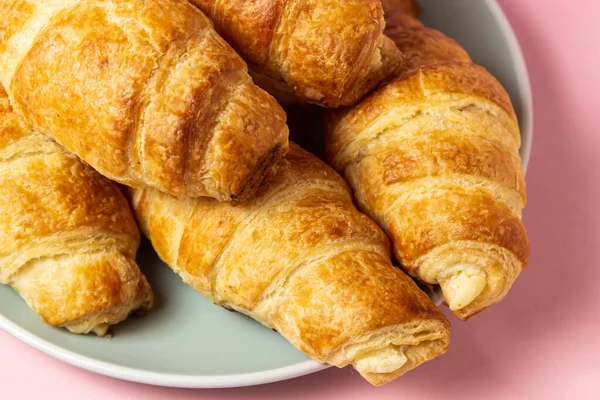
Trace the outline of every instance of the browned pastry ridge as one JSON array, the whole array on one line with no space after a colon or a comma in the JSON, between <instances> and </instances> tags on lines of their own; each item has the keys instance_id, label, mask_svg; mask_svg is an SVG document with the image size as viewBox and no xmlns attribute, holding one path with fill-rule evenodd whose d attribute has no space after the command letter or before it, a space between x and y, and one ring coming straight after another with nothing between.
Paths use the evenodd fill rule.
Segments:
<instances>
[{"instance_id":1,"label":"browned pastry ridge","mask_svg":"<svg viewBox=\"0 0 600 400\"><path fill-rule=\"evenodd\" d=\"M124 320L131 312L151 308L153 301L152 291L134 260L140 238L130 207L117 185L100 175L46 136L33 131L23 120L11 110L6 94L0 85L0 283L11 285L40 316L48 324L63 327L75 333L94 332L99 335L107 334L109 326Z\"/></svg>"},{"instance_id":2,"label":"browned pastry ridge","mask_svg":"<svg viewBox=\"0 0 600 400\"><path fill-rule=\"evenodd\" d=\"M364 100L353 108L331 114L327 124L326 145L327 159L348 181L362 210L376 221L391 238L395 255L408 273L424 282L440 285L449 307L459 318L466 319L502 299L527 263L529 243L521 218L526 199L524 175L519 155L520 135L518 123L509 98L502 86L483 67L473 64L467 53L455 41L407 16L398 21L389 19L387 33L395 42L406 59L396 79Z\"/></svg>"},{"instance_id":3,"label":"browned pastry ridge","mask_svg":"<svg viewBox=\"0 0 600 400\"><path fill-rule=\"evenodd\" d=\"M130 189L133 205L142 230L150 239L159 256L191 286L218 305L244 313L280 333L295 346L317 361L341 367L351 364L370 382L376 385L383 384L446 351L449 341L449 325L447 320L407 275L391 264L388 240L376 224L354 207L349 189L340 176L313 155L292 143L289 154L276 164L272 175L268 176L254 199L241 205L233 206L210 199L178 199L152 189Z\"/></svg>"},{"instance_id":4,"label":"browned pastry ridge","mask_svg":"<svg viewBox=\"0 0 600 400\"><path fill-rule=\"evenodd\" d=\"M384 22L382 6L379 0L356 0L350 1L328 0L190 0L212 19L218 32L249 62L254 80L283 103L293 102L294 95L307 102L329 107L354 104L397 69L401 61L401 55L391 41L383 35Z\"/></svg>"},{"instance_id":5,"label":"browned pastry ridge","mask_svg":"<svg viewBox=\"0 0 600 400\"><path fill-rule=\"evenodd\" d=\"M51 137L109 178L129 186L150 186L177 196L208 196L224 201L241 201L252 196L271 164L288 150L288 133L283 110L272 97L252 83L245 63L214 30L211 21L185 0L70 0L62 1L22 0L0 0L0 80L7 90L14 108L34 127Z\"/></svg>"}]
</instances>

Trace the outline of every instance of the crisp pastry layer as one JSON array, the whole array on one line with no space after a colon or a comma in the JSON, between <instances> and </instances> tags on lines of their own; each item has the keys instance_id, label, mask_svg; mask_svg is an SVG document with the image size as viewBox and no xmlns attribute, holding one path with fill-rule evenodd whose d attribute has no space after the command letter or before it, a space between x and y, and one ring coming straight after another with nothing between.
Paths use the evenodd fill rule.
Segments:
<instances>
[{"instance_id":1,"label":"crisp pastry layer","mask_svg":"<svg viewBox=\"0 0 600 400\"><path fill-rule=\"evenodd\" d=\"M508 95L498 81L482 67L472 63L467 53L456 42L437 31L427 28L408 15L393 12L386 15L388 26L386 32L404 54L405 63L393 81L365 99L354 108L329 114L326 143L327 160L349 181L361 210L373 218L391 239L395 256L408 273L426 283L440 285L449 308L460 318L465 319L498 302L504 297L527 262L529 243L521 218L526 199L524 175L519 155L520 135L518 123Z\"/></svg>"},{"instance_id":2,"label":"crisp pastry layer","mask_svg":"<svg viewBox=\"0 0 600 400\"><path fill-rule=\"evenodd\" d=\"M107 177L129 186L150 186L180 197L208 196L222 201L239 202L251 197L273 163L287 152L288 134L285 114L275 99L253 84L244 61L215 31L211 21L195 7L183 0L76 0L54 1L30 0L0 0L0 33L0 82L5 86L15 110L39 131L51 137Z\"/></svg>"},{"instance_id":3,"label":"crisp pastry layer","mask_svg":"<svg viewBox=\"0 0 600 400\"><path fill-rule=\"evenodd\" d=\"M401 62L401 55L391 41L383 35L384 22L382 6L379 0L357 0L349 1L327 0L261 0L255 1L233 0L190 0L214 21L216 30L239 52L250 65L256 82L285 104L290 104L296 99L327 107L349 106L354 104L397 70Z\"/></svg>"},{"instance_id":4,"label":"crisp pastry layer","mask_svg":"<svg viewBox=\"0 0 600 400\"><path fill-rule=\"evenodd\" d=\"M149 309L154 301L149 284L134 261L140 240L139 232L127 201L116 184L106 179L47 137L34 131L17 115L11 110L6 94L0 85L0 283L11 285L40 316L48 324L65 328L75 333L95 333L102 336L108 333L109 327L125 319L131 312Z\"/></svg>"},{"instance_id":5,"label":"crisp pastry layer","mask_svg":"<svg viewBox=\"0 0 600 400\"><path fill-rule=\"evenodd\" d=\"M353 205L350 192L342 178L314 156L293 144L288 155L278 162L252 201L235 207L209 199L179 199L152 189L136 189L130 191L133 206L142 230L150 239L159 256L189 284L216 304L243 313L276 330L299 349L317 361L341 367L350 364L372 383L378 385L387 382L446 351L449 340L449 326L447 320L408 276L391 264L388 240L382 231L365 215L358 212Z\"/></svg>"}]
</instances>

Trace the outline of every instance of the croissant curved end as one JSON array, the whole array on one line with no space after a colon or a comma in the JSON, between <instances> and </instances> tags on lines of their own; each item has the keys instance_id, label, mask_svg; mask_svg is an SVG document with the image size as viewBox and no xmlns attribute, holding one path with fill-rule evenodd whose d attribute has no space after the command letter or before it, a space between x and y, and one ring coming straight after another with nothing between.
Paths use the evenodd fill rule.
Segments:
<instances>
[{"instance_id":1,"label":"croissant curved end","mask_svg":"<svg viewBox=\"0 0 600 400\"><path fill-rule=\"evenodd\" d=\"M371 373L391 373L403 367L408 361L408 359L403 351L394 346L387 346L387 347L369 352L355 361L354 366L357 371L362 374Z\"/></svg>"},{"instance_id":2,"label":"croissant curved end","mask_svg":"<svg viewBox=\"0 0 600 400\"><path fill-rule=\"evenodd\" d=\"M102 337L106 336L109 332L110 325L109 325L105 323L101 323L103 324L99 324L92 329L92 332L97 335L97 336Z\"/></svg>"},{"instance_id":3,"label":"croissant curved end","mask_svg":"<svg viewBox=\"0 0 600 400\"><path fill-rule=\"evenodd\" d=\"M446 279L440 282L440 286L450 309L454 311L461 309L472 303L483 291L487 284L487 279L484 273L474 273L462 271L451 275Z\"/></svg>"}]
</instances>

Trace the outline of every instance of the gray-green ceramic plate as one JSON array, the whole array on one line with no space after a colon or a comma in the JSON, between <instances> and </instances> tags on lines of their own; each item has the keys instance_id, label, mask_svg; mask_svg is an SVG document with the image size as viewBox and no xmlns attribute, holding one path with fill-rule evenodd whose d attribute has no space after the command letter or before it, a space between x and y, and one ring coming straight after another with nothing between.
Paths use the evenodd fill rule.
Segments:
<instances>
[{"instance_id":1,"label":"gray-green ceramic plate","mask_svg":"<svg viewBox=\"0 0 600 400\"><path fill-rule=\"evenodd\" d=\"M148 243L144 242L139 252L138 262L150 280L156 295L156 307L143 318L132 318L116 327L114 339L110 340L89 336L78 336L44 325L12 289L6 286L0 286L0 327L25 342L57 358L86 369L118 378L157 385L200 388L244 386L283 380L321 370L327 367L312 361L274 332L240 314L229 312L212 304L186 285L160 261ZM424 22L458 40L470 53L475 61L487 67L508 90L520 118L523 140L522 156L526 165L531 145L532 117L530 90L526 69L518 44L499 6L491 0L422 0Z\"/></svg>"}]
</instances>

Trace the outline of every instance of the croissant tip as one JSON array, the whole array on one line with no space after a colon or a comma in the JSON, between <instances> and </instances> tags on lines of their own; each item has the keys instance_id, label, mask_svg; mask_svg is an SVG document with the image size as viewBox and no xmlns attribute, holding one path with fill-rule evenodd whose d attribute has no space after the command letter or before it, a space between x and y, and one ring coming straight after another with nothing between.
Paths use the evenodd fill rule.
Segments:
<instances>
[{"instance_id":1,"label":"croissant tip","mask_svg":"<svg viewBox=\"0 0 600 400\"><path fill-rule=\"evenodd\" d=\"M440 282L440 286L450 310L455 311L462 309L472 303L481 293L487 284L487 280L484 276L477 274L469 274L463 271L461 271Z\"/></svg>"},{"instance_id":2,"label":"croissant tip","mask_svg":"<svg viewBox=\"0 0 600 400\"><path fill-rule=\"evenodd\" d=\"M94 327L92 330L93 333L100 337L109 338L113 337L112 336L112 332L110 330L110 325L106 324L105 322Z\"/></svg>"}]
</instances>

